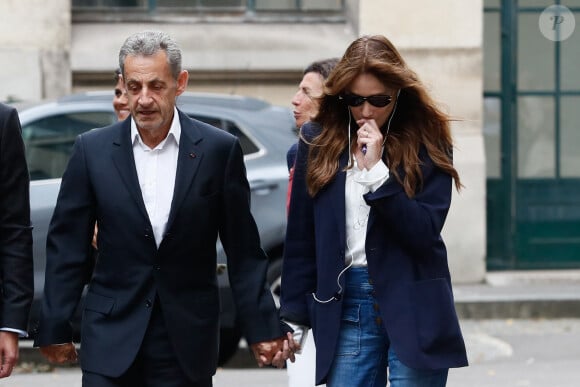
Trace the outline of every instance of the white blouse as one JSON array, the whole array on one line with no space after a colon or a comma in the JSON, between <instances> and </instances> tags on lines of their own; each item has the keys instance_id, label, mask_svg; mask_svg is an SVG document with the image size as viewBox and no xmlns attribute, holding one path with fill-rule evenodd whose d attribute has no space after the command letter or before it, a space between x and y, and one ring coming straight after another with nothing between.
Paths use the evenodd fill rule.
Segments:
<instances>
[{"instance_id":1,"label":"white blouse","mask_svg":"<svg viewBox=\"0 0 580 387\"><path fill-rule=\"evenodd\" d=\"M385 163L381 160L369 170L364 169L360 170L354 158L354 166L346 171L345 198L346 220L345 218L346 230L346 248L345 261L347 265L358 266L367 266L365 248L366 235L368 219L370 208L364 200L363 195L369 192L373 192L381 186L389 177L389 170Z\"/></svg>"}]
</instances>

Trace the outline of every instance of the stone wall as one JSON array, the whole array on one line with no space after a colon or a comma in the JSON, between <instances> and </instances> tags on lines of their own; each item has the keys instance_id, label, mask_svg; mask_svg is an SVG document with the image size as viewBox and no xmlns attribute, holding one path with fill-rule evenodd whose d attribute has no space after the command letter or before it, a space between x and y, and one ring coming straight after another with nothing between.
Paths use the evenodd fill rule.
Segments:
<instances>
[{"instance_id":1,"label":"stone wall","mask_svg":"<svg viewBox=\"0 0 580 387\"><path fill-rule=\"evenodd\" d=\"M33 100L56 97L71 92L70 52L71 31L70 0L53 0L49 2L42 0L1 0L0 5L0 67L0 100Z\"/></svg>"},{"instance_id":2,"label":"stone wall","mask_svg":"<svg viewBox=\"0 0 580 387\"><path fill-rule=\"evenodd\" d=\"M465 187L460 193L454 192L452 204L443 233L448 249L451 273L454 281L465 283L482 281L485 277L486 233L486 184L484 147L482 129L483 95L482 27L483 17L483 5L481 1L447 0L432 2L417 0L400 1L360 0L359 25L361 34L382 34L388 37L400 51L411 68L415 70L435 98L454 119L452 128L455 143L454 162Z\"/></svg>"}]
</instances>

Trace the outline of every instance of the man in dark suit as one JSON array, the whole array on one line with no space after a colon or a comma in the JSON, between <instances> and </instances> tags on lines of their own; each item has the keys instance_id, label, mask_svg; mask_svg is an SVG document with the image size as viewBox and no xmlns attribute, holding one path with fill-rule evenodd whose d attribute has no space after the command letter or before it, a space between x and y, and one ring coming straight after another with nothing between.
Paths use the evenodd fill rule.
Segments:
<instances>
[{"instance_id":1,"label":"man in dark suit","mask_svg":"<svg viewBox=\"0 0 580 387\"><path fill-rule=\"evenodd\" d=\"M51 362L75 361L77 356L71 337L70 319L83 291L83 271L90 259L90 246L95 220L99 226L98 238L99 254L85 299L81 332L83 386L181 386L202 387L211 386L217 363L219 299L216 275L216 240L219 235L227 255L230 281L242 328L259 365L271 364L273 356L280 356L285 338L274 303L265 283L267 258L261 248L256 225L250 211L250 196L241 147L234 136L188 117L175 107L176 98L186 90L189 74L181 68L181 52L176 43L164 33L149 31L130 36L120 49L119 60L128 95L131 118L108 127L93 130L78 137L62 183L48 235L46 276L42 313L35 344Z\"/></svg>"},{"instance_id":2,"label":"man in dark suit","mask_svg":"<svg viewBox=\"0 0 580 387\"><path fill-rule=\"evenodd\" d=\"M18 343L19 336L26 336L29 312L33 296L32 229L30 219L29 184L29 175L25 157L25 152L18 115L14 108L0 104L0 287L0 378L9 376L18 359L19 354Z\"/></svg>"}]
</instances>

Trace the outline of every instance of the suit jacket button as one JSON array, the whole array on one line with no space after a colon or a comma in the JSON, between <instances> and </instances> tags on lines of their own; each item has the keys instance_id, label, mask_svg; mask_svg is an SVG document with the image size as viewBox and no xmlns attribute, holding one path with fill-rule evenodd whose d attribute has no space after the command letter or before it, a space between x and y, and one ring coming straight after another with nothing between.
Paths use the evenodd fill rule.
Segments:
<instances>
[{"instance_id":1,"label":"suit jacket button","mask_svg":"<svg viewBox=\"0 0 580 387\"><path fill-rule=\"evenodd\" d=\"M146 300L145 305L148 309L149 308L153 305L152 304L151 300L147 299L149 300Z\"/></svg>"}]
</instances>

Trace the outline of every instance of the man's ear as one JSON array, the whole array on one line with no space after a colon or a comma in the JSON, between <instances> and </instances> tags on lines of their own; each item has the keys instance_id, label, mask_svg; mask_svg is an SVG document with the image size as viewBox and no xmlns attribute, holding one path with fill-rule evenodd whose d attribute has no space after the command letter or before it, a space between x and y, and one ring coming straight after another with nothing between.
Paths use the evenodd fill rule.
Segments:
<instances>
[{"instance_id":1,"label":"man's ear","mask_svg":"<svg viewBox=\"0 0 580 387\"><path fill-rule=\"evenodd\" d=\"M177 95L181 95L186 89L188 84L188 78L189 76L187 70L182 70L178 76L177 81Z\"/></svg>"}]
</instances>

